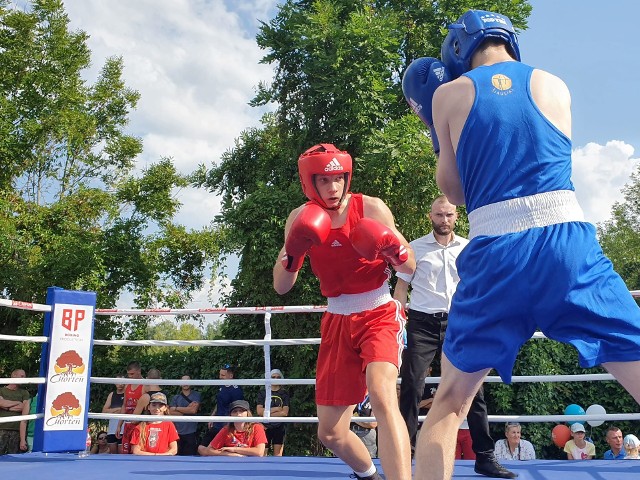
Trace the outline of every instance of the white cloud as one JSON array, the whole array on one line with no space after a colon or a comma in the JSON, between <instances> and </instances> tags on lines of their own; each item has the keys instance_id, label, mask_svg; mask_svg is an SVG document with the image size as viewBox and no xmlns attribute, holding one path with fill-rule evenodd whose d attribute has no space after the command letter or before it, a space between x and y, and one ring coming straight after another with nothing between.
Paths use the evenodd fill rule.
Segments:
<instances>
[{"instance_id":1,"label":"white cloud","mask_svg":"<svg viewBox=\"0 0 640 480\"><path fill-rule=\"evenodd\" d=\"M177 169L188 173L201 163L208 165L218 161L222 153L230 147L242 130L257 125L262 112L247 105L255 93L255 88L260 81L271 81L272 68L258 63L265 53L258 48L254 38L259 18L267 22L276 0L241 1L242 11L233 3L199 0L143 0L77 1L65 0L65 6L73 29L80 29L89 34L88 45L92 52L92 68L87 74L89 81L94 81L106 58L120 55L124 62L124 80L127 86L139 91L141 95L138 107L130 116L129 131L144 139L144 151L138 161L141 168L163 156L173 157Z\"/></svg>"},{"instance_id":2,"label":"white cloud","mask_svg":"<svg viewBox=\"0 0 640 480\"><path fill-rule=\"evenodd\" d=\"M573 151L573 179L578 199L585 212L586 220L593 223L601 222L610 218L613 203L623 201L621 190L630 180L630 175L637 167L640 162L640 158L634 158L634 147L616 139L608 142L604 146L594 143L590 143Z\"/></svg>"}]
</instances>

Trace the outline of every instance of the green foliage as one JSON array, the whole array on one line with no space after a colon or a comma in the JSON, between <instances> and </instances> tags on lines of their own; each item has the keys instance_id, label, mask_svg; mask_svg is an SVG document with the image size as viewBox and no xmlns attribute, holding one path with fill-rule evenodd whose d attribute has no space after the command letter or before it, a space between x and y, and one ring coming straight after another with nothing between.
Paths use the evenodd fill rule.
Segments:
<instances>
[{"instance_id":1,"label":"green foliage","mask_svg":"<svg viewBox=\"0 0 640 480\"><path fill-rule=\"evenodd\" d=\"M640 290L640 166L631 177L630 183L626 185L623 191L624 202L614 204L611 219L599 227L599 236L603 250L613 263L616 270L623 278L630 290Z\"/></svg>"},{"instance_id":2,"label":"green foliage","mask_svg":"<svg viewBox=\"0 0 640 480\"><path fill-rule=\"evenodd\" d=\"M95 83L90 85L81 75L91 65L86 32L69 30L69 20L60 0L35 0L22 11L0 1L0 161L3 166L0 172L0 285L2 297L44 303L47 287L55 285L63 288L96 291L99 308L112 308L123 293L132 293L137 305L143 307L167 306L182 307L189 301L191 293L204 287L204 273L216 272L219 260L218 232L212 228L190 231L172 221L179 205L173 191L189 184L187 177L178 173L170 159L161 159L137 175L131 171L136 158L142 150L141 140L125 133L129 114L136 106L140 94L124 85L122 58L107 58ZM39 346L11 345L4 341L0 347L0 372L23 366L30 376L36 376ZM43 316L3 308L0 312L0 332L7 334L42 334ZM96 338L143 336L145 321L114 322L100 316L96 321Z\"/></svg>"}]
</instances>

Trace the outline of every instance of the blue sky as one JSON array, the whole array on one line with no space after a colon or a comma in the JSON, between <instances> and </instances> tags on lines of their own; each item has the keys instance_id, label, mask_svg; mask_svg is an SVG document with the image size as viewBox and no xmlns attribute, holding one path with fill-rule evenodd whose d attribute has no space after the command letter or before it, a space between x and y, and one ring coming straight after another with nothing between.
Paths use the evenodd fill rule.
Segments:
<instances>
[{"instance_id":1,"label":"blue sky","mask_svg":"<svg viewBox=\"0 0 640 480\"><path fill-rule=\"evenodd\" d=\"M640 106L640 89L636 85L640 72L640 64L638 60L640 53L638 32L633 20L640 17L640 3L636 0L612 0L608 1L584 0L535 0L530 2L534 9L529 19L529 29L520 35L522 61L556 74L566 82L572 92L573 110L573 138L575 146L583 146L589 142L605 143L613 139L622 140L640 149L640 124L638 117Z\"/></svg>"},{"instance_id":2,"label":"blue sky","mask_svg":"<svg viewBox=\"0 0 640 480\"><path fill-rule=\"evenodd\" d=\"M191 172L200 164L210 165L229 149L242 131L258 125L262 112L247 105L255 93L255 86L261 81L271 82L271 67L257 63L264 54L254 42L259 20L268 22L275 13L277 0L63 0L73 28L88 32L93 64L86 77L92 82L107 57L116 55L124 58L124 82L142 94L138 107L130 116L130 132L143 138L144 150L136 164L141 169L164 156L170 156L181 172ZM640 90L636 85L640 68L637 61L638 43L631 20L640 18L640 2L636 0L615 0L607 2L592 0L533 0L529 29L520 35L522 61L551 72L564 79L572 91L573 104L574 180L578 197L590 222L602 222L608 218L614 202L622 200L620 191L640 162L640 131L636 118L640 101ZM177 220L191 229L207 225L220 210L220 199L201 189L186 188L174 193L183 204ZM208 306L211 300L204 290L193 306Z\"/></svg>"}]
</instances>

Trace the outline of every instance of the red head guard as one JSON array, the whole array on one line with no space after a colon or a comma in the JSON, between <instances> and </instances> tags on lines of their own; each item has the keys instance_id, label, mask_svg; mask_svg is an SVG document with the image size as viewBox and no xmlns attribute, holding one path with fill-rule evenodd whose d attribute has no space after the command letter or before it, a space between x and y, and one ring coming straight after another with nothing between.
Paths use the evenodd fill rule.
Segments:
<instances>
[{"instance_id":1,"label":"red head guard","mask_svg":"<svg viewBox=\"0 0 640 480\"><path fill-rule=\"evenodd\" d=\"M349 189L352 171L352 157L345 151L340 151L332 144L318 144L305 151L298 159L298 167L300 179L304 193L310 201L314 201L324 208L329 208L322 199L315 186L315 175L333 175L341 173L345 174L344 190L339 205L341 205Z\"/></svg>"}]
</instances>

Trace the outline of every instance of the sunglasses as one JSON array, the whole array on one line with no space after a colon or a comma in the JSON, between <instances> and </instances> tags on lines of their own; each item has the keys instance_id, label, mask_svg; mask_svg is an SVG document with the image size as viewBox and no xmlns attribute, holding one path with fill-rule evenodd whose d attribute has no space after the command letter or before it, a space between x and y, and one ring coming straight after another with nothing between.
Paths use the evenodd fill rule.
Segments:
<instances>
[{"instance_id":1,"label":"sunglasses","mask_svg":"<svg viewBox=\"0 0 640 480\"><path fill-rule=\"evenodd\" d=\"M273 376L270 378L275 379L280 379L283 377L277 376Z\"/></svg>"},{"instance_id":2,"label":"sunglasses","mask_svg":"<svg viewBox=\"0 0 640 480\"><path fill-rule=\"evenodd\" d=\"M99 435L98 440L105 440L108 438L105 436L100 436Z\"/></svg>"},{"instance_id":3,"label":"sunglasses","mask_svg":"<svg viewBox=\"0 0 640 480\"><path fill-rule=\"evenodd\" d=\"M220 369L226 370L233 369L233 365L227 363L227 364L222 365L222 368Z\"/></svg>"}]
</instances>

